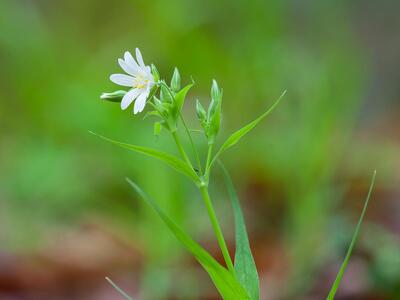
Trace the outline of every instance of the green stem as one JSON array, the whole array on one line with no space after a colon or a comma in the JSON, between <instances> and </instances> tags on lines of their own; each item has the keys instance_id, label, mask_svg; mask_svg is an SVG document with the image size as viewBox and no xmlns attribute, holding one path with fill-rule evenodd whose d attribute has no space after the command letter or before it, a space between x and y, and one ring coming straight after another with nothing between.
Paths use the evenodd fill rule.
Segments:
<instances>
[{"instance_id":1,"label":"green stem","mask_svg":"<svg viewBox=\"0 0 400 300\"><path fill-rule=\"evenodd\" d=\"M104 278L119 292L119 293L127 299L129 300L133 300L133 298L131 298L128 294L115 284L112 280L107 277Z\"/></svg>"},{"instance_id":2,"label":"green stem","mask_svg":"<svg viewBox=\"0 0 400 300\"><path fill-rule=\"evenodd\" d=\"M216 215L215 211L213 206L209 195L207 186L201 186L200 189L204 202L206 206L207 210L213 229L215 233L221 250L225 261L229 271L233 274L234 274L234 268L224 237L218 221Z\"/></svg>"},{"instance_id":3,"label":"green stem","mask_svg":"<svg viewBox=\"0 0 400 300\"><path fill-rule=\"evenodd\" d=\"M178 136L176 131L175 131L171 133L177 146L179 151L181 155L189 166L193 169L193 168L192 164L183 147Z\"/></svg>"},{"instance_id":4,"label":"green stem","mask_svg":"<svg viewBox=\"0 0 400 300\"><path fill-rule=\"evenodd\" d=\"M192 148L195 155L200 172L201 174L201 165L199 157L189 130L185 122L184 121L183 116L180 114L181 121L185 128L187 134L189 138L191 145ZM177 145L182 156L192 169L194 169L179 139L176 132L173 132L172 134ZM174 99L174 96L167 84L163 81L160 81L160 84L164 86L166 88L172 99Z\"/></svg>"},{"instance_id":5,"label":"green stem","mask_svg":"<svg viewBox=\"0 0 400 300\"><path fill-rule=\"evenodd\" d=\"M182 115L183 114L180 114L180 118L183 125L190 141L190 142L192 149L193 153L195 156L195 157L199 170L200 175L202 172L202 168L198 152L195 146L194 142L190 133L190 131L186 124Z\"/></svg>"},{"instance_id":6,"label":"green stem","mask_svg":"<svg viewBox=\"0 0 400 300\"><path fill-rule=\"evenodd\" d=\"M205 175L206 181L208 182L209 175L210 171L211 163L211 158L212 154L213 144L209 144L208 149L206 164Z\"/></svg>"}]
</instances>

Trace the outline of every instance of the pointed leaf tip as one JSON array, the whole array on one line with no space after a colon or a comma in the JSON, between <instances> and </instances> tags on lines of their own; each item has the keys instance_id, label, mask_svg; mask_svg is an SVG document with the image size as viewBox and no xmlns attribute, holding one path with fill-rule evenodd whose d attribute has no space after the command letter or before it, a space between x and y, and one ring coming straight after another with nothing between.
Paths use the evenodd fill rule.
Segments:
<instances>
[{"instance_id":1,"label":"pointed leaf tip","mask_svg":"<svg viewBox=\"0 0 400 300\"><path fill-rule=\"evenodd\" d=\"M95 133L93 134L113 144L126 149L147 155L147 156L152 157L164 162L172 168L181 173L189 177L193 181L197 184L199 180L197 175L192 168L189 167L185 162L178 158L174 156L164 152L155 149L139 146L133 145L126 143L119 142L103 136Z\"/></svg>"},{"instance_id":2,"label":"pointed leaf tip","mask_svg":"<svg viewBox=\"0 0 400 300\"><path fill-rule=\"evenodd\" d=\"M333 300L340 284L349 261L354 247L357 240L364 217L367 209L372 192L375 183L376 175L376 169L373 174L366 199L359 219L357 224L345 257L336 277L327 297L327 300Z\"/></svg>"},{"instance_id":3,"label":"pointed leaf tip","mask_svg":"<svg viewBox=\"0 0 400 300\"><path fill-rule=\"evenodd\" d=\"M253 129L267 116L271 113L280 102L286 93L286 89L280 96L272 105L271 107L256 119L241 128L229 136L218 151L214 157L211 164L213 164L220 155L228 149L234 145L245 135Z\"/></svg>"}]
</instances>

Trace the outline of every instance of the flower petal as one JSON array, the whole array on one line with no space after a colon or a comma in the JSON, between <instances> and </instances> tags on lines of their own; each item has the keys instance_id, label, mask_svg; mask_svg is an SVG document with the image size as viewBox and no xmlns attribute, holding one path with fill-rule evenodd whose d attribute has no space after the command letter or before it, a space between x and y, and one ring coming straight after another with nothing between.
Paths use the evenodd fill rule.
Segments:
<instances>
[{"instance_id":1,"label":"flower petal","mask_svg":"<svg viewBox=\"0 0 400 300\"><path fill-rule=\"evenodd\" d=\"M137 63L129 51L126 51L124 54L124 59L126 63L131 69L135 70L135 73L137 73L140 69Z\"/></svg>"},{"instance_id":2,"label":"flower petal","mask_svg":"<svg viewBox=\"0 0 400 300\"><path fill-rule=\"evenodd\" d=\"M136 59L139 64L139 65L141 68L145 68L146 67L143 60L140 50L137 47L136 49Z\"/></svg>"},{"instance_id":3,"label":"flower petal","mask_svg":"<svg viewBox=\"0 0 400 300\"><path fill-rule=\"evenodd\" d=\"M136 99L140 92L140 90L138 89L133 89L126 93L122 99L121 104L121 109L124 110Z\"/></svg>"},{"instance_id":4,"label":"flower petal","mask_svg":"<svg viewBox=\"0 0 400 300\"><path fill-rule=\"evenodd\" d=\"M146 66L145 69L145 71L149 77L153 78L152 72L151 71L151 67L150 66Z\"/></svg>"},{"instance_id":5,"label":"flower petal","mask_svg":"<svg viewBox=\"0 0 400 300\"><path fill-rule=\"evenodd\" d=\"M128 75L122 74L113 74L110 76L110 80L115 83L122 86L128 86L133 87L134 77Z\"/></svg>"},{"instance_id":6,"label":"flower petal","mask_svg":"<svg viewBox=\"0 0 400 300\"><path fill-rule=\"evenodd\" d=\"M137 72L137 70L138 69L134 68L124 60L119 58L118 61L119 64L124 71L129 74L133 76L136 76Z\"/></svg>"},{"instance_id":7,"label":"flower petal","mask_svg":"<svg viewBox=\"0 0 400 300\"><path fill-rule=\"evenodd\" d=\"M147 98L149 95L149 91L147 90L140 94L136 100L135 104L134 105L134 114L138 114L136 113L143 111L144 108L146 103Z\"/></svg>"}]
</instances>

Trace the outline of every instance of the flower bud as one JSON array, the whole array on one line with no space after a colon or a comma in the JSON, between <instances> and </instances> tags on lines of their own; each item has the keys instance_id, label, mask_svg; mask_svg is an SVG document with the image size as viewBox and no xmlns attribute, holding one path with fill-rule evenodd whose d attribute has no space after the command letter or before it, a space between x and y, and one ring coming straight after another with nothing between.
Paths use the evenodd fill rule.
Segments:
<instances>
[{"instance_id":1,"label":"flower bud","mask_svg":"<svg viewBox=\"0 0 400 300\"><path fill-rule=\"evenodd\" d=\"M161 84L160 97L162 102L167 103L173 103L173 99L170 90L163 84L162 86Z\"/></svg>"},{"instance_id":2,"label":"flower bud","mask_svg":"<svg viewBox=\"0 0 400 300\"><path fill-rule=\"evenodd\" d=\"M222 93L223 95L222 90L219 89L217 82L214 79L212 84L211 91L211 102L208 111L208 124L209 126L207 130L208 143L213 144L218 133L220 128L221 120L221 111Z\"/></svg>"},{"instance_id":3,"label":"flower bud","mask_svg":"<svg viewBox=\"0 0 400 300\"><path fill-rule=\"evenodd\" d=\"M113 102L121 102L121 101L123 97L127 92L123 90L119 90L114 92L108 93L102 93L100 97L100 99Z\"/></svg>"},{"instance_id":4,"label":"flower bud","mask_svg":"<svg viewBox=\"0 0 400 300\"><path fill-rule=\"evenodd\" d=\"M220 97L221 96L221 92L220 91L217 83L215 79L213 79L211 90L211 97L212 99L216 99Z\"/></svg>"},{"instance_id":5,"label":"flower bud","mask_svg":"<svg viewBox=\"0 0 400 300\"><path fill-rule=\"evenodd\" d=\"M154 64L151 64L151 72L153 76L155 82L158 82L160 78L159 73L157 69Z\"/></svg>"},{"instance_id":6,"label":"flower bud","mask_svg":"<svg viewBox=\"0 0 400 300\"><path fill-rule=\"evenodd\" d=\"M205 121L207 117L205 109L203 107L198 99L196 99L196 110L197 116L200 121L200 122L204 122Z\"/></svg>"},{"instance_id":7,"label":"flower bud","mask_svg":"<svg viewBox=\"0 0 400 300\"><path fill-rule=\"evenodd\" d=\"M220 90L216 81L214 79L212 84L211 91L211 102L208 111L208 116L209 120L211 120L221 104L222 96L222 90Z\"/></svg>"},{"instance_id":8,"label":"flower bud","mask_svg":"<svg viewBox=\"0 0 400 300\"><path fill-rule=\"evenodd\" d=\"M180 76L179 72L177 68L175 68L173 74L171 81L171 84L170 84L172 91L176 93L180 90L181 82Z\"/></svg>"}]
</instances>

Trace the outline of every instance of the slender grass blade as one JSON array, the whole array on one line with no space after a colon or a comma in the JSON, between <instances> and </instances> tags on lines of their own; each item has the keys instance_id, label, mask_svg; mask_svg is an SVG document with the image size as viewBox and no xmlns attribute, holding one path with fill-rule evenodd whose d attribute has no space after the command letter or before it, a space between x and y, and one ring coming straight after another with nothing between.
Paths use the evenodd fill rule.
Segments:
<instances>
[{"instance_id":1,"label":"slender grass blade","mask_svg":"<svg viewBox=\"0 0 400 300\"><path fill-rule=\"evenodd\" d=\"M373 174L368 193L358 222L350 244L348 249L344 260L341 266L334 282L328 295L327 300L333 300L340 284L343 276L346 269L353 250L355 244L359 234L360 230L366 211L371 196L375 181L376 175L376 169Z\"/></svg>"},{"instance_id":2,"label":"slender grass blade","mask_svg":"<svg viewBox=\"0 0 400 300\"><path fill-rule=\"evenodd\" d=\"M115 289L125 298L128 300L133 300L133 298L128 295L128 294L115 284L110 278L106 277L105 278L114 288Z\"/></svg>"}]
</instances>

